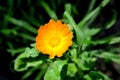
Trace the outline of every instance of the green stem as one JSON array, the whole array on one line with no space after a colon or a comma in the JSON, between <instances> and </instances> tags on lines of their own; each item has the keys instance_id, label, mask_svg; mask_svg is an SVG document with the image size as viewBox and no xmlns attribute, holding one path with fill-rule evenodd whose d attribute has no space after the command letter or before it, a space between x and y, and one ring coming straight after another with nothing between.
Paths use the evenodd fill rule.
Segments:
<instances>
[{"instance_id":1,"label":"green stem","mask_svg":"<svg viewBox=\"0 0 120 80\"><path fill-rule=\"evenodd\" d=\"M89 13L93 8L95 4L96 0L91 0L87 13Z\"/></svg>"},{"instance_id":2,"label":"green stem","mask_svg":"<svg viewBox=\"0 0 120 80\"><path fill-rule=\"evenodd\" d=\"M50 17L56 20L58 19L57 15L56 14L53 10L51 10L48 4L42 1L41 4L42 8L43 7Z\"/></svg>"}]
</instances>

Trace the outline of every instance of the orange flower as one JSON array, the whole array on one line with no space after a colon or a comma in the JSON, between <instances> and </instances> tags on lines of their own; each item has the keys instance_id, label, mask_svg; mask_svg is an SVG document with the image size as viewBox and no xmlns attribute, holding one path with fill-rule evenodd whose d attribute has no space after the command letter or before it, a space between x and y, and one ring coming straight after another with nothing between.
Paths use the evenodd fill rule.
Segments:
<instances>
[{"instance_id":1,"label":"orange flower","mask_svg":"<svg viewBox=\"0 0 120 80\"><path fill-rule=\"evenodd\" d=\"M36 38L36 48L41 52L44 54L46 54L50 55L50 57L52 60L55 56L60 57L68 50L69 46L73 45L72 44L72 36L73 36L72 32L70 32L67 25L66 24L62 24L61 20L59 20L56 22L52 19L48 22L50 23L45 24L44 26L40 26L39 31L38 29L38 34Z\"/></svg>"}]
</instances>

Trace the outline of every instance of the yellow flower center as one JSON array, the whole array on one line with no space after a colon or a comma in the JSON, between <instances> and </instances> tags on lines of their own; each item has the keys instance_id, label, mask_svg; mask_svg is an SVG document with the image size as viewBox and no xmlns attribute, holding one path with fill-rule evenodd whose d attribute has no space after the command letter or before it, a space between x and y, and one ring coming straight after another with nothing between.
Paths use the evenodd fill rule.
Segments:
<instances>
[{"instance_id":1,"label":"yellow flower center","mask_svg":"<svg viewBox=\"0 0 120 80\"><path fill-rule=\"evenodd\" d=\"M56 47L60 44L61 40L60 37L56 36L55 36L50 39L48 44L52 47Z\"/></svg>"}]
</instances>

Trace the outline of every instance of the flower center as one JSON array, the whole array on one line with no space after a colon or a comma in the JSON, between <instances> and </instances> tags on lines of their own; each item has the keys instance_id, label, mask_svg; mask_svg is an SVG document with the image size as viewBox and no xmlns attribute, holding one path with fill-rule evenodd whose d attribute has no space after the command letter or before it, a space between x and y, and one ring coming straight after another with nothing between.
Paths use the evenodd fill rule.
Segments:
<instances>
[{"instance_id":1,"label":"flower center","mask_svg":"<svg viewBox=\"0 0 120 80\"><path fill-rule=\"evenodd\" d=\"M48 44L52 47L57 47L60 43L61 39L59 38L61 37L55 36L51 38Z\"/></svg>"}]
</instances>

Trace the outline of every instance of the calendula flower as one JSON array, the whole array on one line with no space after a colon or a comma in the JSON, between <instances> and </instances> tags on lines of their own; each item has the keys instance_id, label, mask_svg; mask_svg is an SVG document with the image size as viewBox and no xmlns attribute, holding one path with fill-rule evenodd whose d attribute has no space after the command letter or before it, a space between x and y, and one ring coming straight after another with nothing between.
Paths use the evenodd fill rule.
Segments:
<instances>
[{"instance_id":1,"label":"calendula flower","mask_svg":"<svg viewBox=\"0 0 120 80\"><path fill-rule=\"evenodd\" d=\"M68 50L69 46L73 45L72 44L72 41L73 33L69 31L69 29L67 25L66 24L62 24L61 20L59 20L56 22L52 19L50 19L49 23L46 24L42 26L41 25L38 31L38 34L36 38L36 48L41 52L44 54L48 54L52 60L55 56L60 57L64 54L62 53L64 53Z\"/></svg>"}]
</instances>

